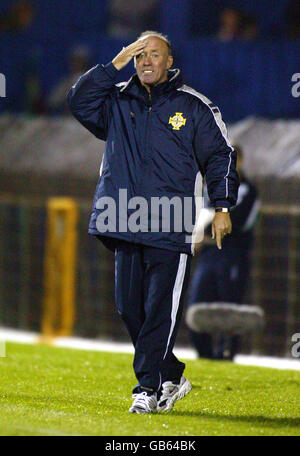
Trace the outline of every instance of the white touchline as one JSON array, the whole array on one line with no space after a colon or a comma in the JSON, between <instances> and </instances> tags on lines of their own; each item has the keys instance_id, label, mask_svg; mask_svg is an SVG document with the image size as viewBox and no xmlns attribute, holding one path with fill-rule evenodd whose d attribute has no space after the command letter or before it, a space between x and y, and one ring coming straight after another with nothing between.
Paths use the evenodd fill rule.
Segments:
<instances>
[{"instance_id":1,"label":"white touchline","mask_svg":"<svg viewBox=\"0 0 300 456\"><path fill-rule=\"evenodd\" d=\"M53 341L53 345L58 347L76 349L91 351L96 351L113 352L133 354L134 350L132 344L119 342L119 344L110 340L103 340L87 339L72 337L58 337ZM280 369L289 370L295 370L300 371L300 361L293 359L263 356L249 355L236 355L234 362L238 364ZM5 328L0 328L0 339L4 340L7 342L13 342L27 344L37 344L42 334ZM176 357L184 359L197 359L197 355L195 350L185 347L174 347L174 353Z\"/></svg>"}]
</instances>

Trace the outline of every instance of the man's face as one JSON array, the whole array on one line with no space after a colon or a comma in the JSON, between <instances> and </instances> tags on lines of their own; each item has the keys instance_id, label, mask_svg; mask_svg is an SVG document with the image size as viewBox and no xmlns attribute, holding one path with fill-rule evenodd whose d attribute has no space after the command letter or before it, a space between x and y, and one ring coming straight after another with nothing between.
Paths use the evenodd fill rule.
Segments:
<instances>
[{"instance_id":1,"label":"man's face","mask_svg":"<svg viewBox=\"0 0 300 456\"><path fill-rule=\"evenodd\" d=\"M148 88L152 85L155 85L167 80L167 73L173 62L172 56L168 54L168 45L161 39L154 36L150 36L146 38L147 46L143 49L142 53L137 56L135 65L138 76L142 84Z\"/></svg>"}]
</instances>

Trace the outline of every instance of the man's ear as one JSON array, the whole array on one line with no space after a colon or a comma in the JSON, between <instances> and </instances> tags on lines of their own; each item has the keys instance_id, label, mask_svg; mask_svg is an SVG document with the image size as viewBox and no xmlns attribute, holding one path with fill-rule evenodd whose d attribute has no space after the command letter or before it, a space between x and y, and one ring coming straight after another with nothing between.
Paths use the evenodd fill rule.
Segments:
<instances>
[{"instance_id":1,"label":"man's ear","mask_svg":"<svg viewBox=\"0 0 300 456\"><path fill-rule=\"evenodd\" d=\"M173 57L174 56L170 55L168 57L167 69L170 69L173 64Z\"/></svg>"}]
</instances>

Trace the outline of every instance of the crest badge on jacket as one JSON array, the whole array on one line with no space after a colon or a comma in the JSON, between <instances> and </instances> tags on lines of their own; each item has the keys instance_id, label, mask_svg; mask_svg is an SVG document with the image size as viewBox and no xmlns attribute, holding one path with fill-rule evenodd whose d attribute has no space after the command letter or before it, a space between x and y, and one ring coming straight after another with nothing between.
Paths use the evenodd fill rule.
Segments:
<instances>
[{"instance_id":1,"label":"crest badge on jacket","mask_svg":"<svg viewBox=\"0 0 300 456\"><path fill-rule=\"evenodd\" d=\"M173 130L180 130L180 128L186 124L186 118L185 118L181 115L184 113L176 112L175 115L169 118L169 125L170 123L173 127Z\"/></svg>"}]
</instances>

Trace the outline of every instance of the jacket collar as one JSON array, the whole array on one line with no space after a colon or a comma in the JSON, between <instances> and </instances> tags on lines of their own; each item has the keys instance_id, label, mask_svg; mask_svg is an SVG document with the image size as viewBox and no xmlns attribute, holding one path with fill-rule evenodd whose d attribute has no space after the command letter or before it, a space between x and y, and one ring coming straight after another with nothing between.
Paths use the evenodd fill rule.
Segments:
<instances>
[{"instance_id":1,"label":"jacket collar","mask_svg":"<svg viewBox=\"0 0 300 456\"><path fill-rule=\"evenodd\" d=\"M165 95L171 91L175 90L182 85L182 77L180 69L172 69L168 71L168 79L165 81L151 88L151 96L152 102L161 95ZM119 91L127 94L130 96L141 99L148 104L149 100L149 94L144 86L140 82L136 72Z\"/></svg>"}]
</instances>

